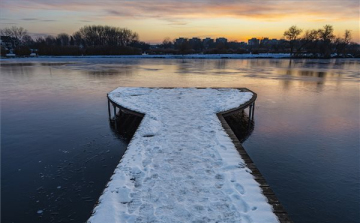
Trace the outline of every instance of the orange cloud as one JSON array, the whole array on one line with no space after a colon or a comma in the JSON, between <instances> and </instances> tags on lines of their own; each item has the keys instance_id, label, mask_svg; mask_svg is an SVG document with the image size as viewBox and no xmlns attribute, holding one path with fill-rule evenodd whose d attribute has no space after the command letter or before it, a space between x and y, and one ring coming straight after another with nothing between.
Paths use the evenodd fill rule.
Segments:
<instances>
[{"instance_id":1,"label":"orange cloud","mask_svg":"<svg viewBox=\"0 0 360 223\"><path fill-rule=\"evenodd\" d=\"M170 0L166 1L162 0L118 1L75 0L70 2L54 0L21 0L17 1L9 0L3 0L1 6L6 9L19 10L24 9L78 11L96 12L105 15L109 13L118 15L120 17L135 17L140 19L146 17L165 19L176 17L187 18L205 18L232 17L258 19L271 19L301 16L306 15L317 15L322 17L326 16L330 19L351 19L358 18L359 12L359 2L355 0L329 1L302 1L298 0L280 1L266 1L254 0L246 1L242 0L238 1L231 0L215 1L186 1Z\"/></svg>"}]
</instances>

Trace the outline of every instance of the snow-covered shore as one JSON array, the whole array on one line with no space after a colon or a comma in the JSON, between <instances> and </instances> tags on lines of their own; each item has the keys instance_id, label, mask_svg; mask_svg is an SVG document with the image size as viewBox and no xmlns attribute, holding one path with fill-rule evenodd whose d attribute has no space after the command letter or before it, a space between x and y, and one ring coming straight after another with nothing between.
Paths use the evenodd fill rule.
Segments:
<instances>
[{"instance_id":1,"label":"snow-covered shore","mask_svg":"<svg viewBox=\"0 0 360 223\"><path fill-rule=\"evenodd\" d=\"M198 54L176 55L119 55L109 56L105 55L93 56L41 56L37 57L17 58L4 58L0 59L0 61L26 60L35 61L39 59L64 58L64 59L69 58L111 58L147 58L176 59L236 59L269 58L290 58L290 54L279 54L265 53L263 54Z\"/></svg>"},{"instance_id":2,"label":"snow-covered shore","mask_svg":"<svg viewBox=\"0 0 360 223\"><path fill-rule=\"evenodd\" d=\"M126 108L146 114L109 182L89 222L175 222L279 222L276 217L261 190L235 148L231 140L222 127L215 114L236 107L250 100L252 96L252 92L241 92L235 89L211 89L177 88L173 89L149 88L119 88L108 94L111 100Z\"/></svg>"}]
</instances>

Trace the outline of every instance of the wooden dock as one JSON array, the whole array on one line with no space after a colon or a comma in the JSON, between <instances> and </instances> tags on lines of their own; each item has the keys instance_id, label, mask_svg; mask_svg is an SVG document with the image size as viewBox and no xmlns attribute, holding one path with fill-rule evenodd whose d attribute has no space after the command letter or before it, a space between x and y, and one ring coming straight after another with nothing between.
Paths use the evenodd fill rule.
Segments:
<instances>
[{"instance_id":1,"label":"wooden dock","mask_svg":"<svg viewBox=\"0 0 360 223\"><path fill-rule=\"evenodd\" d=\"M251 172L252 176L259 185L263 195L267 198L267 202L272 206L273 212L281 223L290 223L292 222L278 199L260 172L255 165L226 121L225 117L244 111L248 109L248 121L249 125L254 122L255 106L255 102L257 94L245 88L237 89L241 92L252 92L252 98L245 103L241 104L239 107L218 113L217 116L220 121L223 128L231 140L247 167ZM137 112L127 108L112 100L108 94L108 107L109 119L117 132L128 133L128 137L131 137L136 131L137 127L141 122L145 114L140 112Z\"/></svg>"}]
</instances>

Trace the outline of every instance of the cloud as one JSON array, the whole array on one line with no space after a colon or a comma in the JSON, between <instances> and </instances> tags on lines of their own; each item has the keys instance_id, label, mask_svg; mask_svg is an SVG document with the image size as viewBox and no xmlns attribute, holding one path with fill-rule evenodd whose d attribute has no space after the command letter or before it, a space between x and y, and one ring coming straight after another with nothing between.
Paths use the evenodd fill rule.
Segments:
<instances>
[{"instance_id":1,"label":"cloud","mask_svg":"<svg viewBox=\"0 0 360 223\"><path fill-rule=\"evenodd\" d=\"M83 23L88 23L93 22L105 24L111 21L120 21L124 23L128 20L146 20L151 19L163 22L164 25L175 27L185 26L200 20L225 18L238 19L245 21L276 22L298 21L309 22L322 22L331 24L338 21L353 21L359 18L359 4L358 0L344 0L340 1L330 0L235 0L138 0L105 0L101 1L93 0L74 0L70 1L50 0L2 0L0 4L2 11L11 17L13 15L27 15L28 17L19 20L25 21L44 22L64 21L64 14L69 19ZM32 17L38 15L42 16L44 14L48 15L46 19L37 19ZM22 22L15 18L13 21Z\"/></svg>"},{"instance_id":2,"label":"cloud","mask_svg":"<svg viewBox=\"0 0 360 223\"><path fill-rule=\"evenodd\" d=\"M119 17L134 17L135 15L128 11L120 11L112 9L105 9L105 13L108 15L111 15Z\"/></svg>"},{"instance_id":3,"label":"cloud","mask_svg":"<svg viewBox=\"0 0 360 223\"><path fill-rule=\"evenodd\" d=\"M183 22L177 21L178 22L175 21L168 24L169 25L182 26L189 24L187 22Z\"/></svg>"},{"instance_id":4,"label":"cloud","mask_svg":"<svg viewBox=\"0 0 360 223\"><path fill-rule=\"evenodd\" d=\"M35 18L23 18L20 20L29 21L35 21L39 19Z\"/></svg>"},{"instance_id":5,"label":"cloud","mask_svg":"<svg viewBox=\"0 0 360 223\"><path fill-rule=\"evenodd\" d=\"M31 21L46 22L53 22L58 20L50 19L46 19L32 18L23 18L20 20L25 21Z\"/></svg>"},{"instance_id":6,"label":"cloud","mask_svg":"<svg viewBox=\"0 0 360 223\"><path fill-rule=\"evenodd\" d=\"M6 25L17 25L17 23L11 22L4 22L6 23L1 22L1 24Z\"/></svg>"},{"instance_id":7,"label":"cloud","mask_svg":"<svg viewBox=\"0 0 360 223\"><path fill-rule=\"evenodd\" d=\"M330 0L314 0L310 1L292 0L224 0L220 1L216 0L198 0L194 1L186 0L136 0L138 1L124 0L117 1L109 0L100 1L90 0L74 0L70 2L55 0L3 0L2 7L16 9L27 9L71 11L94 13L103 12L102 16L113 16L125 18L137 18L141 19L145 17L151 18L170 19L174 17L187 19L200 18L208 18L231 17L253 19L268 19L273 20L299 15L303 16L308 15L312 17L318 15L323 17L327 16L330 18L337 20L354 18L358 18L359 12L359 0L344 0L340 1Z\"/></svg>"}]
</instances>

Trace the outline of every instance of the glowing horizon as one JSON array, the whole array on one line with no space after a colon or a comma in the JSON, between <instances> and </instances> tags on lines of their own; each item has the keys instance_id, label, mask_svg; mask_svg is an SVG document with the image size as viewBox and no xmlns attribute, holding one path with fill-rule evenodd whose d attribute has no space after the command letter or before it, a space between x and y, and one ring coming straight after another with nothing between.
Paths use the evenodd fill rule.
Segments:
<instances>
[{"instance_id":1,"label":"glowing horizon","mask_svg":"<svg viewBox=\"0 0 360 223\"><path fill-rule=\"evenodd\" d=\"M334 34L338 37L342 37L346 29L352 31L352 41L360 43L359 26L359 0L327 1L320 0L310 1L290 0L286 1L272 0L265 1L255 0L225 0L220 2L213 0L198 0L194 1L186 0L181 1L171 0L142 0L138 1L130 0L113 1L109 0L100 2L93 0L76 0L69 2L54 0L2 0L0 4L1 9L0 18L0 28L19 26L24 27L32 36L56 35L60 33L67 33L71 35L80 28L86 25L105 25L128 28L139 34L141 41L152 43L160 43L167 37L174 39L180 37L190 38L195 37L203 38L208 37L213 38L224 37L232 41L246 41L253 37L259 38L264 37L281 39L285 30L294 25L304 30L321 28L327 24L334 26Z\"/></svg>"}]
</instances>

